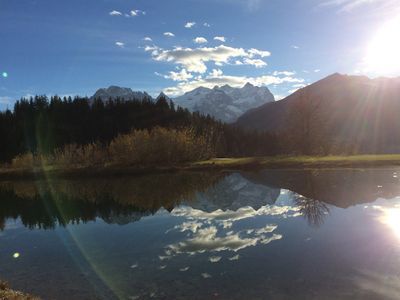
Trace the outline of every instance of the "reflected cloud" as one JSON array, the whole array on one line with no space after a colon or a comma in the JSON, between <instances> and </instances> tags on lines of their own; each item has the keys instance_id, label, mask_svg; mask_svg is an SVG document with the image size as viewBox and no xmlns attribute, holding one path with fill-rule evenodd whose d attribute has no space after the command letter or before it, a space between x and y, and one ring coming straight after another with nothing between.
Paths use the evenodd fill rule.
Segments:
<instances>
[{"instance_id":1,"label":"reflected cloud","mask_svg":"<svg viewBox=\"0 0 400 300\"><path fill-rule=\"evenodd\" d=\"M213 257L209 257L209 261L212 263L215 263L220 261L222 257L220 256L211 256Z\"/></svg>"},{"instance_id":2,"label":"reflected cloud","mask_svg":"<svg viewBox=\"0 0 400 300\"><path fill-rule=\"evenodd\" d=\"M281 218L296 217L300 215L298 207L292 206L266 205L257 210L251 207L243 207L235 211L230 210L224 211L220 209L211 212L207 212L186 206L181 206L173 209L170 215L181 218L185 218L181 224L175 226L173 229L183 233L187 233L185 240L165 246L165 255L159 256L160 260L168 259L179 254L186 254L193 255L208 252L216 252L227 251L236 252L251 246L266 244L276 240L282 239L283 235L274 233L274 231L279 227L275 224L268 224L263 227L237 230L234 226L235 222L256 217L265 216L278 216ZM210 262L217 262L221 260L222 256L212 256L208 258ZM231 261L239 259L239 255L228 258Z\"/></svg>"}]
</instances>

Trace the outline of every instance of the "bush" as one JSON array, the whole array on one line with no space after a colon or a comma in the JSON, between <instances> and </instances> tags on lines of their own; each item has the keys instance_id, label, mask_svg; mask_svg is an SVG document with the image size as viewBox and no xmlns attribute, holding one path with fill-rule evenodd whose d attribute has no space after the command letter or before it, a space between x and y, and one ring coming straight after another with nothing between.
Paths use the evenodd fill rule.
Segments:
<instances>
[{"instance_id":1,"label":"bush","mask_svg":"<svg viewBox=\"0 0 400 300\"><path fill-rule=\"evenodd\" d=\"M96 165L105 163L108 159L107 151L103 146L97 143L92 143L87 145L81 146L74 144L67 145L60 149L55 150L53 160L53 164L64 165Z\"/></svg>"},{"instance_id":2,"label":"bush","mask_svg":"<svg viewBox=\"0 0 400 300\"><path fill-rule=\"evenodd\" d=\"M14 168L31 168L35 166L35 159L33 154L29 152L27 153L16 156L12 161L11 166Z\"/></svg>"},{"instance_id":3,"label":"bush","mask_svg":"<svg viewBox=\"0 0 400 300\"><path fill-rule=\"evenodd\" d=\"M127 134L120 135L113 139L109 145L104 146L99 143L93 143L82 146L75 144L71 144L55 150L52 155L46 155L28 153L15 157L12 161L12 167L17 168L31 168L46 165L73 166L90 166L101 165L108 163L143 166L144 165L169 165L212 158L216 155L215 146L213 146L213 139L201 133L196 133L192 128L172 129L157 127L150 130L134 130Z\"/></svg>"},{"instance_id":4,"label":"bush","mask_svg":"<svg viewBox=\"0 0 400 300\"><path fill-rule=\"evenodd\" d=\"M120 164L140 165L155 164L171 164L211 158L215 153L209 149L213 149L208 144L205 137L201 135L196 135L192 129L180 129L180 130L157 127L151 130L133 130L128 134L120 135L111 142L109 146L109 151L112 162Z\"/></svg>"}]
</instances>

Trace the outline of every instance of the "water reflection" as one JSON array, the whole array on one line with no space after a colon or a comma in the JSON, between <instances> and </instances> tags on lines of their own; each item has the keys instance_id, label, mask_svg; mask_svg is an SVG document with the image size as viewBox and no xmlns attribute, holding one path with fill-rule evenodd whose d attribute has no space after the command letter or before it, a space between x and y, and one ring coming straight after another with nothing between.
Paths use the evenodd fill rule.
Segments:
<instances>
[{"instance_id":1,"label":"water reflection","mask_svg":"<svg viewBox=\"0 0 400 300\"><path fill-rule=\"evenodd\" d=\"M292 299L302 294L307 299L376 299L398 295L396 283L400 258L400 247L394 246L393 237L399 246L400 199L388 200L400 195L399 178L393 177L395 170L270 170L229 174L211 173L186 173L155 175L130 178L95 180L55 180L35 182L0 182L0 220L3 230L0 234L0 277L15 283L17 287L48 298L63 299L185 299L189 298L206 299L217 297L221 299L267 298ZM384 290L384 275L391 279Z\"/></svg>"},{"instance_id":2,"label":"water reflection","mask_svg":"<svg viewBox=\"0 0 400 300\"><path fill-rule=\"evenodd\" d=\"M396 171L374 170L268 170L255 173L229 174L207 173L185 173L154 175L131 178L95 180L57 180L34 182L30 181L0 182L0 228L4 229L7 219L20 219L26 227L50 229L60 225L85 223L100 218L110 224L126 224L140 220L144 216L151 215L163 208L177 216L184 216L191 220L182 225L181 231L186 226L198 229L206 222L217 221L219 227L229 228L236 220L275 210L280 212L288 207L307 219L310 225L318 227L322 225L329 212L329 205L344 208L357 204L373 202L378 198L393 198L400 194L399 179L393 175ZM389 212L388 220L394 224L398 218ZM274 205L278 199L284 199L287 205Z\"/></svg>"},{"instance_id":3,"label":"water reflection","mask_svg":"<svg viewBox=\"0 0 400 300\"><path fill-rule=\"evenodd\" d=\"M293 199L294 203L298 207L300 215L304 216L307 220L309 225L316 227L318 227L322 225L326 216L329 215L329 209L328 205L321 201L305 197L299 194L293 193L295 192L290 192L291 199Z\"/></svg>"},{"instance_id":4,"label":"water reflection","mask_svg":"<svg viewBox=\"0 0 400 300\"><path fill-rule=\"evenodd\" d=\"M185 199L190 200L195 198L197 192L205 190L220 180L222 176L216 174L187 173L183 174L147 176L132 178L93 180L75 180L25 181L4 182L0 183L0 228L4 229L7 218L20 219L26 227L50 229L60 225L85 223L100 218L109 224L125 224L139 220L144 216L153 214L162 208L170 211Z\"/></svg>"},{"instance_id":5,"label":"water reflection","mask_svg":"<svg viewBox=\"0 0 400 300\"><path fill-rule=\"evenodd\" d=\"M167 246L164 255L160 256L160 260L169 259L175 255L183 253L193 255L199 253L210 252L231 251L236 252L247 247L259 244L267 244L275 240L281 239L283 235L274 233L278 226L275 224L267 224L263 227L259 228L252 227L248 228L241 226L239 230L234 226L236 222L241 221L258 216L270 216L293 217L298 215L298 208L289 206L266 205L256 210L251 207L244 207L234 211L227 210L227 211L218 210L211 213L204 212L187 206L174 209L171 213L172 215L185 218L181 224L175 226L174 229L188 234L184 240Z\"/></svg>"},{"instance_id":6,"label":"water reflection","mask_svg":"<svg viewBox=\"0 0 400 300\"><path fill-rule=\"evenodd\" d=\"M385 169L327 169L323 170L265 170L260 172L242 174L245 178L255 183L262 184L288 190L307 198L320 201L341 208L346 208L353 205L372 202L379 198L390 199L400 195L400 191L399 178L393 176L396 171Z\"/></svg>"}]
</instances>

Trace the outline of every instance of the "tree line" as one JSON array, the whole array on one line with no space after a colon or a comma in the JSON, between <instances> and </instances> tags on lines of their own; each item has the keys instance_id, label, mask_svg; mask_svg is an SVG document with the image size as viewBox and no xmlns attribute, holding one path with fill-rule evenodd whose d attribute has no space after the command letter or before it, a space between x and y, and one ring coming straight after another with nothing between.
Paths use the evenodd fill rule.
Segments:
<instances>
[{"instance_id":1,"label":"tree line","mask_svg":"<svg viewBox=\"0 0 400 300\"><path fill-rule=\"evenodd\" d=\"M105 150L108 155L112 151L125 151L135 143L137 151L141 151L145 153L152 151L164 159L179 160L202 159L217 156L221 157L256 156L275 155L280 153L278 137L272 134L266 133L244 131L231 125L225 124L210 117L175 106L173 102L161 96L156 102L149 98L125 101L121 99L110 99L106 101L84 97L59 97L35 96L28 99L24 98L16 102L13 109L0 112L0 162L9 162L17 156L26 155L51 157L55 155L66 158L69 154L76 157L77 150L92 154L99 149ZM122 149L120 145L126 145L127 149Z\"/></svg>"}]
</instances>

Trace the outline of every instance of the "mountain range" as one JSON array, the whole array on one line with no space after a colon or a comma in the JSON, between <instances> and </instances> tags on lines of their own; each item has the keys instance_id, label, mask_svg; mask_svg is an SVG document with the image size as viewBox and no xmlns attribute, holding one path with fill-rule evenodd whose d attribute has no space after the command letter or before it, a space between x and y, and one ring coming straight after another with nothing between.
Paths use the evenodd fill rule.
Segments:
<instances>
[{"instance_id":1,"label":"mountain range","mask_svg":"<svg viewBox=\"0 0 400 300\"><path fill-rule=\"evenodd\" d=\"M226 85L220 87L216 86L212 89L203 87L199 87L181 96L174 99L173 100L176 104L192 111L197 111L206 115L208 114L222 121L229 123L236 121L240 116L250 109L258 107L266 103L274 102L274 97L267 87L257 87L247 82L242 88L236 88Z\"/></svg>"},{"instance_id":2,"label":"mountain range","mask_svg":"<svg viewBox=\"0 0 400 300\"><path fill-rule=\"evenodd\" d=\"M220 87L216 86L213 89L202 87L197 88L179 97L172 99L177 105L190 110L199 112L205 115L210 115L219 120L230 123L236 121L238 117L250 109L254 108L266 103L274 101L274 97L267 87L258 87L248 83L241 88L236 88L226 85ZM115 86L111 86L108 88L100 88L91 98L99 98L105 101L118 98L127 100L132 99L136 99L141 100L146 98L154 100L147 92L134 91L130 88L126 88ZM169 100L171 99L162 92L155 100L157 100L162 96Z\"/></svg>"},{"instance_id":3,"label":"mountain range","mask_svg":"<svg viewBox=\"0 0 400 300\"><path fill-rule=\"evenodd\" d=\"M153 98L146 92L136 91L134 91L130 88L121 87L117 86L111 86L107 88L99 88L91 98L92 99L100 99L104 101L109 101L107 100L112 99L114 100L118 98L121 99L128 100L133 99L142 100L146 98L151 99Z\"/></svg>"},{"instance_id":4,"label":"mountain range","mask_svg":"<svg viewBox=\"0 0 400 300\"><path fill-rule=\"evenodd\" d=\"M274 101L274 97L266 87L257 87L248 83L241 88L234 88L227 85L211 88L199 87L172 100L178 105L187 109L210 115L224 122L233 123L239 127L246 129L270 132L283 137L288 134L295 143L309 144L308 148L319 147L325 138L330 144L327 148L333 145L338 149L344 149L344 151L363 152L391 153L400 151L400 78L381 78L371 79L365 76L354 76L335 73L299 90L279 101ZM93 97L99 97L103 99L116 98L142 99L146 97L151 98L146 92L135 92L130 89L112 86L107 89L99 89ZM307 134L303 131L305 127L311 127ZM332 153L336 152L331 149L327 149ZM314 145L310 137L314 137ZM355 149L350 145L358 145ZM160 94L158 98L166 95Z\"/></svg>"}]
</instances>

